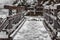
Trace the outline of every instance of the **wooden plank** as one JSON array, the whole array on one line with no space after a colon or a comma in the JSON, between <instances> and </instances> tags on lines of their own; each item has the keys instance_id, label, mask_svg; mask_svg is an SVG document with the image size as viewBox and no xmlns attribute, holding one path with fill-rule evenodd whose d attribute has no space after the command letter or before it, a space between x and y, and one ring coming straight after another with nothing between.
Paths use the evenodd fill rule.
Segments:
<instances>
[{"instance_id":1,"label":"wooden plank","mask_svg":"<svg viewBox=\"0 0 60 40\"><path fill-rule=\"evenodd\" d=\"M25 9L25 7L23 6L13 6L5 5L4 8L7 9L13 10L14 9L18 10L19 9Z\"/></svg>"}]
</instances>

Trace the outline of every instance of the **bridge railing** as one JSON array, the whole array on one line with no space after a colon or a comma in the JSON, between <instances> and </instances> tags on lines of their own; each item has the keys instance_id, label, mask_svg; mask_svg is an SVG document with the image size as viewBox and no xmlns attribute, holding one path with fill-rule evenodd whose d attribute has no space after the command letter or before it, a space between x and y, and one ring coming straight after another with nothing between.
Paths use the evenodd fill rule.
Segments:
<instances>
[{"instance_id":1,"label":"bridge railing","mask_svg":"<svg viewBox=\"0 0 60 40\"><path fill-rule=\"evenodd\" d=\"M5 21L0 25L0 32L6 25L7 23L8 25L8 21L7 20L3 20Z\"/></svg>"},{"instance_id":2,"label":"bridge railing","mask_svg":"<svg viewBox=\"0 0 60 40\"><path fill-rule=\"evenodd\" d=\"M8 28L9 31L14 28L12 24L14 24L14 25L18 23L21 19L21 14L17 14L17 15L7 17L7 18L0 26L0 31L5 30L7 30Z\"/></svg>"}]
</instances>

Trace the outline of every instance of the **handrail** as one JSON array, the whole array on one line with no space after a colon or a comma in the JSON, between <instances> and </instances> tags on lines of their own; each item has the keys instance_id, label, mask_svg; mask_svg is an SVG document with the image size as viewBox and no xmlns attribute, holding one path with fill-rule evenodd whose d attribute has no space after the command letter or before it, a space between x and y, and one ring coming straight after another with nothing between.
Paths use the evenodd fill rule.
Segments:
<instances>
[{"instance_id":1,"label":"handrail","mask_svg":"<svg viewBox=\"0 0 60 40\"><path fill-rule=\"evenodd\" d=\"M0 26L7 20L5 19Z\"/></svg>"},{"instance_id":2,"label":"handrail","mask_svg":"<svg viewBox=\"0 0 60 40\"><path fill-rule=\"evenodd\" d=\"M4 21L0 26L0 32L4 27L3 26L6 22L8 20L4 20Z\"/></svg>"},{"instance_id":3,"label":"handrail","mask_svg":"<svg viewBox=\"0 0 60 40\"><path fill-rule=\"evenodd\" d=\"M14 37L18 30L21 28L25 21L23 17L15 26L16 27L18 28L14 28L16 29L14 31L10 33L10 37Z\"/></svg>"},{"instance_id":4,"label":"handrail","mask_svg":"<svg viewBox=\"0 0 60 40\"><path fill-rule=\"evenodd\" d=\"M17 17L19 17L19 14L13 16L9 16L9 19L6 19L0 26L0 31L4 29L6 26L7 28L7 24L8 26L10 21L9 20L13 21L11 20L15 21ZM15 20L13 20L14 18ZM11 23L11 25L12 25L12 24Z\"/></svg>"}]
</instances>

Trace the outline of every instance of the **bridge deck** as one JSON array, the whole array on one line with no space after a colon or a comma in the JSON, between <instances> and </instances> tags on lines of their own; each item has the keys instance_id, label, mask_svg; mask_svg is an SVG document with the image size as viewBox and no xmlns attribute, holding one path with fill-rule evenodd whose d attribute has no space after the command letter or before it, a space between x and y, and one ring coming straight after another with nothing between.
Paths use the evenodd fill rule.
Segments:
<instances>
[{"instance_id":1,"label":"bridge deck","mask_svg":"<svg viewBox=\"0 0 60 40\"><path fill-rule=\"evenodd\" d=\"M29 21L27 20L22 27L18 32L13 39L14 40L51 40L51 39L48 33L43 24L43 21Z\"/></svg>"}]
</instances>

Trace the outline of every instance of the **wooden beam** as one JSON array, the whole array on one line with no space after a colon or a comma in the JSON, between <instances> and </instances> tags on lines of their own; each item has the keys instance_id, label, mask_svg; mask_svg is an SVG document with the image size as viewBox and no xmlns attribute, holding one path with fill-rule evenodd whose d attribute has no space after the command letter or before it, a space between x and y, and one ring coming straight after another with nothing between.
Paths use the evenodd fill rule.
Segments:
<instances>
[{"instance_id":1,"label":"wooden beam","mask_svg":"<svg viewBox=\"0 0 60 40\"><path fill-rule=\"evenodd\" d=\"M4 8L7 9L13 10L14 9L18 10L19 9L25 9L25 7L23 6L13 6L5 5Z\"/></svg>"}]
</instances>

